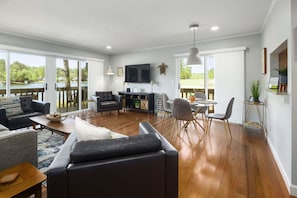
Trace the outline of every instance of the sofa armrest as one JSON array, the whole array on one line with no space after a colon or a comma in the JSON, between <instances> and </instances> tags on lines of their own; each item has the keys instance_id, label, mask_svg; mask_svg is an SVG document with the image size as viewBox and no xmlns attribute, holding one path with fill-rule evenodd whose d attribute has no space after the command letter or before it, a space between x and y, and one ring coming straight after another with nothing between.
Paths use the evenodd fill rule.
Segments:
<instances>
[{"instance_id":1,"label":"sofa armrest","mask_svg":"<svg viewBox=\"0 0 297 198\"><path fill-rule=\"evenodd\" d=\"M37 134L35 130L19 130L15 131L8 131L8 132L5 136L1 136L0 139L0 170L16 165L23 162L29 162L33 165L37 167L38 156L37 155Z\"/></svg>"},{"instance_id":2,"label":"sofa armrest","mask_svg":"<svg viewBox=\"0 0 297 198\"><path fill-rule=\"evenodd\" d=\"M59 195L58 197L67 197L67 184L68 186L67 177L67 168L70 161L70 155L72 148L73 145L76 141L76 137L75 132L72 132L65 142L63 146L56 156L55 157L53 161L49 167L49 169L47 172L47 181L48 197L57 197L57 191L58 193L59 191Z\"/></svg>"},{"instance_id":3,"label":"sofa armrest","mask_svg":"<svg viewBox=\"0 0 297 198\"><path fill-rule=\"evenodd\" d=\"M92 95L91 98L93 100L97 102L97 103L100 102L101 102L101 97L99 96Z\"/></svg>"},{"instance_id":4,"label":"sofa armrest","mask_svg":"<svg viewBox=\"0 0 297 198\"><path fill-rule=\"evenodd\" d=\"M34 100L32 100L32 104L33 110L37 112L41 112L45 114L48 114L50 111L50 103L40 101Z\"/></svg>"},{"instance_id":5,"label":"sofa armrest","mask_svg":"<svg viewBox=\"0 0 297 198\"><path fill-rule=\"evenodd\" d=\"M0 124L5 125L3 126L7 126L7 120L6 113L6 109L0 109Z\"/></svg>"},{"instance_id":6,"label":"sofa armrest","mask_svg":"<svg viewBox=\"0 0 297 198\"><path fill-rule=\"evenodd\" d=\"M121 102L122 100L122 96L120 95L112 95L112 99L116 101Z\"/></svg>"},{"instance_id":7,"label":"sofa armrest","mask_svg":"<svg viewBox=\"0 0 297 198\"><path fill-rule=\"evenodd\" d=\"M139 134L145 134L154 133L159 136L160 140L161 140L162 148L165 151L166 157L166 197L170 198L173 197L178 197L178 151L169 143L167 139L162 136L150 123L146 122L142 122L140 123L139 124Z\"/></svg>"}]
</instances>

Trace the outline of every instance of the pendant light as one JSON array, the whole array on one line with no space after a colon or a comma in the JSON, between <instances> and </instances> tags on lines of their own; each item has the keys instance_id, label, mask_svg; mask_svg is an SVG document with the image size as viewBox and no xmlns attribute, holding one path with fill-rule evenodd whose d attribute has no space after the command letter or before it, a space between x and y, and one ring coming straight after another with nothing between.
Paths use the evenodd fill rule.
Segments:
<instances>
[{"instance_id":1,"label":"pendant light","mask_svg":"<svg viewBox=\"0 0 297 198\"><path fill-rule=\"evenodd\" d=\"M193 33L194 37L193 48L190 49L190 53L187 59L187 65L191 66L196 65L202 65L201 57L200 59L198 52L199 54L199 51L195 44L195 30L197 30L199 26L198 24L192 24L191 26L190 24L190 29L192 30L194 34Z\"/></svg>"},{"instance_id":2,"label":"pendant light","mask_svg":"<svg viewBox=\"0 0 297 198\"><path fill-rule=\"evenodd\" d=\"M113 75L114 75L114 73L111 67L112 66L109 66L107 71L106 74L106 75L110 75L108 76Z\"/></svg>"}]
</instances>

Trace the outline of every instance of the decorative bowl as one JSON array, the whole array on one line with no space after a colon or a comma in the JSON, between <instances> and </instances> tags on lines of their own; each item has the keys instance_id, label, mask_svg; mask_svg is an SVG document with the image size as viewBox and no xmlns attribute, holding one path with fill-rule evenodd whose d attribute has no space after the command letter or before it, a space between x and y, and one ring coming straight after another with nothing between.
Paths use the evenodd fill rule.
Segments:
<instances>
[{"instance_id":1,"label":"decorative bowl","mask_svg":"<svg viewBox=\"0 0 297 198\"><path fill-rule=\"evenodd\" d=\"M47 113L46 118L52 122L60 122L66 119L67 116L65 115L60 114L62 113L56 112L58 113L48 114Z\"/></svg>"}]
</instances>

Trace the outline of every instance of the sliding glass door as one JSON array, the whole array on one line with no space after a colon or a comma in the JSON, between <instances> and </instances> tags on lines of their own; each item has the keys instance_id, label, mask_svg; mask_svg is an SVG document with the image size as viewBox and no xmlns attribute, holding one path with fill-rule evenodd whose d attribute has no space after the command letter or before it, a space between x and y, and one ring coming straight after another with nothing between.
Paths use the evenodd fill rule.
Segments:
<instances>
[{"instance_id":1,"label":"sliding glass door","mask_svg":"<svg viewBox=\"0 0 297 198\"><path fill-rule=\"evenodd\" d=\"M202 65L192 66L188 66L185 64L188 58L184 57L179 58L179 82L180 92L179 96L184 98L188 98L190 94L191 94L198 91L200 92L204 92L209 100L214 98L214 87L215 79L214 72L215 66L214 57L209 55L210 56L205 56L201 57L202 61Z\"/></svg>"},{"instance_id":2,"label":"sliding glass door","mask_svg":"<svg viewBox=\"0 0 297 198\"><path fill-rule=\"evenodd\" d=\"M83 60L79 60L63 58L58 58L54 56L39 55L17 52L11 52L3 50L4 51L0 51L0 96L15 95L28 95L35 99L42 101L46 101L51 103L51 112L66 112L77 111L88 107L88 80L89 76L88 71L88 62Z\"/></svg>"},{"instance_id":3,"label":"sliding glass door","mask_svg":"<svg viewBox=\"0 0 297 198\"><path fill-rule=\"evenodd\" d=\"M56 61L56 84L55 82L57 92L56 97L57 111L62 112L67 112L76 111L87 107L86 105L82 106L83 102L88 98L87 93L88 95L88 71L87 62L78 60L57 58Z\"/></svg>"},{"instance_id":4,"label":"sliding glass door","mask_svg":"<svg viewBox=\"0 0 297 198\"><path fill-rule=\"evenodd\" d=\"M6 73L7 67L7 59L8 53L4 51L0 51L0 96L5 96L7 94L6 89L6 83L7 77Z\"/></svg>"}]
</instances>

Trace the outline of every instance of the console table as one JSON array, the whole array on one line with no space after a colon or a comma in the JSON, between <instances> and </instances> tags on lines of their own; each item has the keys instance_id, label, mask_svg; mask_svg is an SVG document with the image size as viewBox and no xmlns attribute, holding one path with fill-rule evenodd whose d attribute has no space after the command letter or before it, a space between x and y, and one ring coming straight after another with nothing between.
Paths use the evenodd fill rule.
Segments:
<instances>
[{"instance_id":1,"label":"console table","mask_svg":"<svg viewBox=\"0 0 297 198\"><path fill-rule=\"evenodd\" d=\"M120 94L123 98L123 106L125 109L129 109L146 112L150 113L154 113L154 93L136 92L119 92L119 96Z\"/></svg>"}]
</instances>

